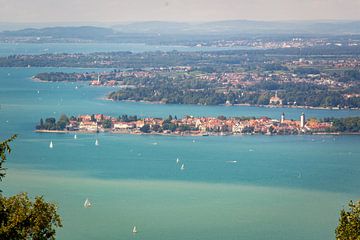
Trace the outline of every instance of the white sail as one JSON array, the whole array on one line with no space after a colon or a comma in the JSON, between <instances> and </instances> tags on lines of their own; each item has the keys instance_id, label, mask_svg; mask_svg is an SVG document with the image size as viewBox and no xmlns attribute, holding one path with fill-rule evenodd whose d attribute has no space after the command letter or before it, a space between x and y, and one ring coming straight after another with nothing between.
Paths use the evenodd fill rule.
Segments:
<instances>
[{"instance_id":1,"label":"white sail","mask_svg":"<svg viewBox=\"0 0 360 240\"><path fill-rule=\"evenodd\" d=\"M53 148L53 142L51 141L49 145L49 148Z\"/></svg>"},{"instance_id":2,"label":"white sail","mask_svg":"<svg viewBox=\"0 0 360 240\"><path fill-rule=\"evenodd\" d=\"M87 198L84 203L84 207L86 208L90 208L91 207L91 203L88 198Z\"/></svg>"},{"instance_id":3,"label":"white sail","mask_svg":"<svg viewBox=\"0 0 360 240\"><path fill-rule=\"evenodd\" d=\"M77 139L77 135L75 133L74 138L75 139Z\"/></svg>"},{"instance_id":4,"label":"white sail","mask_svg":"<svg viewBox=\"0 0 360 240\"><path fill-rule=\"evenodd\" d=\"M179 163L180 161L178 157L176 160L176 163Z\"/></svg>"},{"instance_id":5,"label":"white sail","mask_svg":"<svg viewBox=\"0 0 360 240\"><path fill-rule=\"evenodd\" d=\"M136 226L134 226L132 231L133 233L137 233L137 229Z\"/></svg>"},{"instance_id":6,"label":"white sail","mask_svg":"<svg viewBox=\"0 0 360 240\"><path fill-rule=\"evenodd\" d=\"M180 170L184 170L185 168L184 164L182 164Z\"/></svg>"},{"instance_id":7,"label":"white sail","mask_svg":"<svg viewBox=\"0 0 360 240\"><path fill-rule=\"evenodd\" d=\"M100 145L99 144L98 138L97 140L96 138L95 145L96 146Z\"/></svg>"}]
</instances>

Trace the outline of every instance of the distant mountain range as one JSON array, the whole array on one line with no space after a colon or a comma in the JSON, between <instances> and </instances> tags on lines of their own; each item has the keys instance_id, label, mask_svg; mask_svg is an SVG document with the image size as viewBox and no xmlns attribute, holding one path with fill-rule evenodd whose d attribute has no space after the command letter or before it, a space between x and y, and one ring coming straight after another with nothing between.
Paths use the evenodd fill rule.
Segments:
<instances>
[{"instance_id":1,"label":"distant mountain range","mask_svg":"<svg viewBox=\"0 0 360 240\"><path fill-rule=\"evenodd\" d=\"M141 22L124 24L120 24L112 26L117 31L129 33L149 33L172 34L290 34L329 34L333 35L352 34L360 34L360 21L323 21L319 22L305 21L281 22L250 21L248 20L229 20L227 21L221 21L201 23L189 23L159 22L155 21L151 22Z\"/></svg>"},{"instance_id":2,"label":"distant mountain range","mask_svg":"<svg viewBox=\"0 0 360 240\"><path fill-rule=\"evenodd\" d=\"M167 22L156 21L115 24L104 26L69 26L37 28L28 28L19 30L5 31L0 32L0 39L9 39L30 38L45 39L53 41L68 39L74 39L94 41L112 41L116 42L123 41L137 42L142 41L156 41L170 39L181 40L187 38L199 39L200 36L215 37L224 36L271 35L275 34L290 35L345 35L360 34L360 21L324 21L318 22L304 21L282 22L248 21L249 20L233 20L229 21L223 21L199 23ZM2 28L5 27L3 22Z\"/></svg>"},{"instance_id":3,"label":"distant mountain range","mask_svg":"<svg viewBox=\"0 0 360 240\"><path fill-rule=\"evenodd\" d=\"M89 26L83 26L79 27L50 27L37 29L35 28L28 28L20 30L12 31L4 31L0 33L0 37L41 37L62 38L67 38L90 39L101 39L105 36L110 36L114 34L114 30L110 28L97 27Z\"/></svg>"}]
</instances>

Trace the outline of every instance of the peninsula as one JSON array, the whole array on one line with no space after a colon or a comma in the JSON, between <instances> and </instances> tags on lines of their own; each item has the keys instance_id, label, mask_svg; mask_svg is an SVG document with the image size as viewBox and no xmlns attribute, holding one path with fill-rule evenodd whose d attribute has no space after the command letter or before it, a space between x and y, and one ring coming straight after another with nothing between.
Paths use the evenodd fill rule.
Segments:
<instances>
[{"instance_id":1,"label":"peninsula","mask_svg":"<svg viewBox=\"0 0 360 240\"><path fill-rule=\"evenodd\" d=\"M169 104L229 105L239 105L244 104L251 105L297 107L332 108L334 109L343 108L360 109L360 61L359 56L360 46L333 47L325 51L312 47L297 52L296 49L281 49L241 51L234 50L210 52L156 52L134 53L126 52L79 54L55 54L26 56L0 57L0 66L19 66L38 67L50 66L59 67L85 67L112 68L113 70L105 69L100 72L41 72L32 77L36 80L50 82L80 82L95 87L109 86L113 87L105 98L115 101L142 101Z\"/></svg>"}]
</instances>

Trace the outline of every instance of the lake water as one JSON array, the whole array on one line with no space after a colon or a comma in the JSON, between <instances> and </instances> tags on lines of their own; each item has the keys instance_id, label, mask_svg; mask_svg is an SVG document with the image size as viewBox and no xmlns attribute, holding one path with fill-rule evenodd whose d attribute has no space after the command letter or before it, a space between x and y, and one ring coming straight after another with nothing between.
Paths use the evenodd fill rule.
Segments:
<instances>
[{"instance_id":1,"label":"lake water","mask_svg":"<svg viewBox=\"0 0 360 240\"><path fill-rule=\"evenodd\" d=\"M36 54L59 53L81 53L104 52L127 51L135 52L158 51L173 51L173 50L190 52L197 51L208 51L231 50L241 50L254 49L250 47L205 47L196 47L176 45L152 45L137 43L41 43L0 43L0 56L6 56L16 54Z\"/></svg>"},{"instance_id":2,"label":"lake water","mask_svg":"<svg viewBox=\"0 0 360 240\"><path fill-rule=\"evenodd\" d=\"M24 191L29 192L31 196L40 195L58 204L64 227L56 232L60 240L105 239L205 239L209 240L228 239L265 239L324 240L333 239L339 211L351 199L360 199L360 136L243 136L211 137L145 136L101 134L78 134L78 139L74 139L72 134L41 134L32 131L41 117L58 116L62 113L71 114L102 113L112 115L133 114L164 117L170 114L180 117L188 114L198 116L266 116L278 118L283 111L287 118L298 118L303 111L307 117L331 117L360 116L360 111L348 110L320 110L275 108L180 105L164 105L126 102L114 102L103 100L103 95L115 89L108 87L97 88L77 83L42 83L30 81L30 77L39 72L60 70L56 68L0 68L0 140L9 137L13 132L20 135L12 144L13 150L6 164L8 174L0 186L6 196ZM60 71L101 71L94 69L81 69L65 68ZM94 204L88 210L82 206L87 197ZM135 224L139 232L134 236L131 231ZM95 138L99 139L100 146L94 146ZM50 140L55 144L53 149L48 148ZM184 171L179 170L182 163L186 166ZM180 164L176 164L176 158L180 158Z\"/></svg>"}]
</instances>

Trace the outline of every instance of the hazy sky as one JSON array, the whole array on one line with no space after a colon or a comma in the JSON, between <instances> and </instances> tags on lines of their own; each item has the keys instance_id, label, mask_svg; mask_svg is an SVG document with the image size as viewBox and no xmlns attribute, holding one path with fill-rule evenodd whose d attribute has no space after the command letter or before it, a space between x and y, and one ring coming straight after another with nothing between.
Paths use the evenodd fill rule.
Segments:
<instances>
[{"instance_id":1,"label":"hazy sky","mask_svg":"<svg viewBox=\"0 0 360 240\"><path fill-rule=\"evenodd\" d=\"M267 20L300 20L337 19L360 20L360 0L0 0L0 22L115 22L138 21L154 20L177 21L206 21L232 19Z\"/></svg>"}]
</instances>

